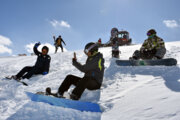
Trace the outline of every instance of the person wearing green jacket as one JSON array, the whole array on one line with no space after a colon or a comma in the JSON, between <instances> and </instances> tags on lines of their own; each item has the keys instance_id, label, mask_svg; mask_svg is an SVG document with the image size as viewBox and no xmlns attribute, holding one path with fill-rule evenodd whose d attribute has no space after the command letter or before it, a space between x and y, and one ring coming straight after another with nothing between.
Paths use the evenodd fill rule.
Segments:
<instances>
[{"instance_id":1,"label":"person wearing green jacket","mask_svg":"<svg viewBox=\"0 0 180 120\"><path fill-rule=\"evenodd\" d=\"M86 88L89 90L95 90L100 89L101 86L103 81L104 69L104 60L103 55L99 52L98 51L98 45L92 42L89 42L85 47L84 52L88 57L85 64L83 65L78 62L76 56L75 52L74 54L74 58L72 60L72 64L79 70L84 73L84 77L81 77L83 78L73 75L67 75L65 79L60 86L57 93L55 94L54 95L54 96L59 97L63 97L64 92L69 90L67 89L69 89L71 85L75 85L76 86L70 95L70 98L74 100L79 100L82 94ZM51 94L51 91L46 89L46 92L50 92L48 93Z\"/></svg>"},{"instance_id":2,"label":"person wearing green jacket","mask_svg":"<svg viewBox=\"0 0 180 120\"><path fill-rule=\"evenodd\" d=\"M156 35L156 31L154 29L150 29L147 33L148 39L145 40L141 48L140 47L140 51L138 50L135 51L132 57L129 58L132 59L136 59L134 60L143 59L162 59L164 56L166 52L165 44L162 38L161 38Z\"/></svg>"}]
</instances>

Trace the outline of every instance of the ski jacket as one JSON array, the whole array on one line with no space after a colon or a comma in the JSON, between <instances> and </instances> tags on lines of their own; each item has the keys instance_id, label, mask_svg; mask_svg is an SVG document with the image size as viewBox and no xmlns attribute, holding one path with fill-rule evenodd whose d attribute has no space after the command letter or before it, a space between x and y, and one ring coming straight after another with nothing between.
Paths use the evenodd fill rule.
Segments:
<instances>
[{"instance_id":1,"label":"ski jacket","mask_svg":"<svg viewBox=\"0 0 180 120\"><path fill-rule=\"evenodd\" d=\"M58 37L55 42L55 43L57 46L61 46L63 41L64 45L65 44L64 40L62 38Z\"/></svg>"},{"instance_id":2,"label":"ski jacket","mask_svg":"<svg viewBox=\"0 0 180 120\"><path fill-rule=\"evenodd\" d=\"M166 47L165 46L163 39L159 38L161 37L155 36L154 37L146 39L143 44L140 50L141 51L148 50L148 51L161 49Z\"/></svg>"},{"instance_id":3,"label":"ski jacket","mask_svg":"<svg viewBox=\"0 0 180 120\"><path fill-rule=\"evenodd\" d=\"M43 72L41 73L45 72L49 72L49 70L51 58L49 55L41 55L43 54L36 49L38 48L34 46L34 50L33 48L35 54L38 56L37 59L37 60L34 66L35 68L36 69L40 69L38 70Z\"/></svg>"},{"instance_id":4,"label":"ski jacket","mask_svg":"<svg viewBox=\"0 0 180 120\"><path fill-rule=\"evenodd\" d=\"M75 60L73 60L73 65L82 72L83 72L86 74L83 76L88 77L92 77L101 85L103 80L104 70L104 59L102 54L98 52L96 53L92 56L88 57L85 64L83 65L82 65L78 62Z\"/></svg>"}]
</instances>

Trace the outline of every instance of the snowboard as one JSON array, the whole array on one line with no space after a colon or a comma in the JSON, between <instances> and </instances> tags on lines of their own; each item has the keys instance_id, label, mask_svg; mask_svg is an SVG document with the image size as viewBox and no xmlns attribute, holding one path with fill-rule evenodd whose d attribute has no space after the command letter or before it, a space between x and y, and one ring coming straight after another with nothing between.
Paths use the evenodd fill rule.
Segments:
<instances>
[{"instance_id":1,"label":"snowboard","mask_svg":"<svg viewBox=\"0 0 180 120\"><path fill-rule=\"evenodd\" d=\"M51 105L56 106L67 108L75 109L84 112L82 111L97 112L101 112L100 106L98 104L89 102L77 101L63 98L59 98L45 95L46 94L37 94L29 92L26 92L27 96L33 101L38 102L42 102L47 103Z\"/></svg>"},{"instance_id":2,"label":"snowboard","mask_svg":"<svg viewBox=\"0 0 180 120\"><path fill-rule=\"evenodd\" d=\"M20 80L13 79L13 77L11 76L6 76L5 79L12 80L14 80L21 83L26 86L28 86L28 84Z\"/></svg>"},{"instance_id":3,"label":"snowboard","mask_svg":"<svg viewBox=\"0 0 180 120\"><path fill-rule=\"evenodd\" d=\"M166 59L162 59L150 60L116 60L116 64L120 66L161 66L159 65L168 66L172 66L177 64L177 60L173 58L164 58Z\"/></svg>"}]
</instances>

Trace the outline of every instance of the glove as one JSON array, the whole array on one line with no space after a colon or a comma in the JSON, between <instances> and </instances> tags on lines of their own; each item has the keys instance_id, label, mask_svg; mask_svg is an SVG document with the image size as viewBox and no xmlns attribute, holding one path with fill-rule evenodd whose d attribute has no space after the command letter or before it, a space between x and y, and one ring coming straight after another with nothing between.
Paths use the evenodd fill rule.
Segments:
<instances>
[{"instance_id":1,"label":"glove","mask_svg":"<svg viewBox=\"0 0 180 120\"><path fill-rule=\"evenodd\" d=\"M45 75L49 73L48 72L44 72L41 74Z\"/></svg>"},{"instance_id":2,"label":"glove","mask_svg":"<svg viewBox=\"0 0 180 120\"><path fill-rule=\"evenodd\" d=\"M72 58L72 62L76 62L77 60L78 59Z\"/></svg>"},{"instance_id":3,"label":"glove","mask_svg":"<svg viewBox=\"0 0 180 120\"><path fill-rule=\"evenodd\" d=\"M146 49L141 49L140 52L143 53L148 52L148 50Z\"/></svg>"},{"instance_id":4,"label":"glove","mask_svg":"<svg viewBox=\"0 0 180 120\"><path fill-rule=\"evenodd\" d=\"M39 42L35 44L36 49L41 43Z\"/></svg>"},{"instance_id":5,"label":"glove","mask_svg":"<svg viewBox=\"0 0 180 120\"><path fill-rule=\"evenodd\" d=\"M157 60L158 59L155 55L152 59L153 60Z\"/></svg>"},{"instance_id":6,"label":"glove","mask_svg":"<svg viewBox=\"0 0 180 120\"><path fill-rule=\"evenodd\" d=\"M74 51L74 57L72 58L72 62L73 62L77 61L76 54Z\"/></svg>"}]
</instances>

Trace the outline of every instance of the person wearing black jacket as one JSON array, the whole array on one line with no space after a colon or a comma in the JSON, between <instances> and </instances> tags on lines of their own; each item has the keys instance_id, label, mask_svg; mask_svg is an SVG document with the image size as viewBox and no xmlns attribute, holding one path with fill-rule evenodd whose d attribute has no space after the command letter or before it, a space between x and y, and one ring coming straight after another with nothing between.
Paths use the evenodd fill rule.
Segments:
<instances>
[{"instance_id":1,"label":"person wearing black jacket","mask_svg":"<svg viewBox=\"0 0 180 120\"><path fill-rule=\"evenodd\" d=\"M32 77L32 75L36 74L40 74L44 75L48 74L50 65L51 57L47 54L49 50L50 49L46 46L45 45L42 49L42 52L39 52L37 49L40 44L41 43L36 43L33 49L35 54L38 56L37 59L37 60L34 66L27 66L22 69L17 75L13 76L14 79L19 80L27 78L28 79Z\"/></svg>"},{"instance_id":2,"label":"person wearing black jacket","mask_svg":"<svg viewBox=\"0 0 180 120\"><path fill-rule=\"evenodd\" d=\"M68 90L72 84L76 86L69 97L74 100L79 100L81 96L85 89L91 90L95 90L100 89L100 88L102 84L104 72L104 60L103 55L99 52L98 51L98 45L94 43L90 42L92 43L88 43L85 47L84 53L85 51L85 53L88 57L85 64L83 65L81 65L77 60L76 55L74 52L74 57L72 61L73 65L80 71L85 73L83 78L73 75L67 75L65 79L60 86L57 93L52 94L51 91L50 87L46 89L46 94L53 95L56 97L63 97L64 92Z\"/></svg>"}]
</instances>

